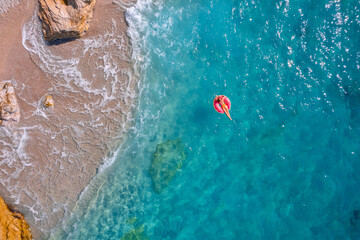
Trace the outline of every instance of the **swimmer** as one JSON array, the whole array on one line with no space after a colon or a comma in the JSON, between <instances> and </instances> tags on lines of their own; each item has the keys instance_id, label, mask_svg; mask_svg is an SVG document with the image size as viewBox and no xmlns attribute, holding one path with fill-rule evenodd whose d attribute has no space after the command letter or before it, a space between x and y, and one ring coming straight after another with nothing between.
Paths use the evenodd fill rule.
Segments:
<instances>
[{"instance_id":1,"label":"swimmer","mask_svg":"<svg viewBox=\"0 0 360 240\"><path fill-rule=\"evenodd\" d=\"M217 102L221 105L221 107L224 112L228 117L231 121L232 119L230 115L229 110L229 109L225 102L224 101L225 96L216 96L216 98L215 98Z\"/></svg>"}]
</instances>

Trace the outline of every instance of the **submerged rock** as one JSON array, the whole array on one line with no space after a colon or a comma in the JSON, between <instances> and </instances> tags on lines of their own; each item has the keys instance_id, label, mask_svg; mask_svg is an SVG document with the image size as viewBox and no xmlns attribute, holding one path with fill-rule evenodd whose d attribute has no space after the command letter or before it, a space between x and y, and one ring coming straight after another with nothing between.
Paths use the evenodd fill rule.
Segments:
<instances>
[{"instance_id":1,"label":"submerged rock","mask_svg":"<svg viewBox=\"0 0 360 240\"><path fill-rule=\"evenodd\" d=\"M152 178L153 188L154 192L161 193L168 185L175 175L179 168L181 168L186 158L185 150L181 139L174 140L170 140L162 143L158 145L154 154L153 157L149 172Z\"/></svg>"},{"instance_id":2,"label":"submerged rock","mask_svg":"<svg viewBox=\"0 0 360 240\"><path fill-rule=\"evenodd\" d=\"M32 235L30 231L30 229L23 216L23 215L17 212L13 212L9 210L4 200L0 197L0 239L3 240L25 240L32 239Z\"/></svg>"},{"instance_id":3,"label":"submerged rock","mask_svg":"<svg viewBox=\"0 0 360 240\"><path fill-rule=\"evenodd\" d=\"M82 36L88 28L91 19L93 14L93 11L96 0L39 0L39 10L38 15L42 22L42 25L44 37L47 41L51 41L56 39L73 38L78 38Z\"/></svg>"},{"instance_id":4,"label":"submerged rock","mask_svg":"<svg viewBox=\"0 0 360 240\"><path fill-rule=\"evenodd\" d=\"M50 95L46 95L44 102L44 107L49 108L49 107L53 107L54 105L54 101L52 96Z\"/></svg>"},{"instance_id":5,"label":"submerged rock","mask_svg":"<svg viewBox=\"0 0 360 240\"><path fill-rule=\"evenodd\" d=\"M353 210L352 213L352 215L350 219L350 222L353 227L358 226L359 226L360 214L360 210Z\"/></svg>"},{"instance_id":6,"label":"submerged rock","mask_svg":"<svg viewBox=\"0 0 360 240\"><path fill-rule=\"evenodd\" d=\"M20 112L18 104L12 84L8 82L4 83L0 83L0 125L3 126L18 122L20 118Z\"/></svg>"},{"instance_id":7,"label":"submerged rock","mask_svg":"<svg viewBox=\"0 0 360 240\"><path fill-rule=\"evenodd\" d=\"M141 226L139 227L134 229L130 231L125 234L124 235L121 239L122 240L149 240L149 239L144 232L143 226Z\"/></svg>"}]
</instances>

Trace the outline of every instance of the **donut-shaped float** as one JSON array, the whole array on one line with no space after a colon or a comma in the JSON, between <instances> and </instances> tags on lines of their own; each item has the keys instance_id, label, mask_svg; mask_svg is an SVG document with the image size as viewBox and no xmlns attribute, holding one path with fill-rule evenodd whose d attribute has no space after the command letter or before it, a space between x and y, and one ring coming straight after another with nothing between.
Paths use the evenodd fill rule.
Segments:
<instances>
[{"instance_id":1,"label":"donut-shaped float","mask_svg":"<svg viewBox=\"0 0 360 240\"><path fill-rule=\"evenodd\" d=\"M216 96L213 102L214 107L216 111L220 113L224 113L224 111L221 105L220 101L223 100L229 111L231 107L231 103L229 99L229 98L223 95L218 95L220 96Z\"/></svg>"}]
</instances>

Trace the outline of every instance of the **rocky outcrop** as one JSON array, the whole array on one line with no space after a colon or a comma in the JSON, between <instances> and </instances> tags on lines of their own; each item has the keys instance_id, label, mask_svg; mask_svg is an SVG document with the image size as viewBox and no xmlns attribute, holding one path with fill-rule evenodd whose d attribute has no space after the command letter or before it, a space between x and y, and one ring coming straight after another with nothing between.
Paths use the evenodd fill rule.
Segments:
<instances>
[{"instance_id":1,"label":"rocky outcrop","mask_svg":"<svg viewBox=\"0 0 360 240\"><path fill-rule=\"evenodd\" d=\"M46 95L44 102L44 107L49 108L54 106L54 101L52 96L50 95Z\"/></svg>"},{"instance_id":2,"label":"rocky outcrop","mask_svg":"<svg viewBox=\"0 0 360 240\"><path fill-rule=\"evenodd\" d=\"M0 126L4 126L19 122L20 117L20 112L18 104L12 84L8 82L0 82Z\"/></svg>"},{"instance_id":3,"label":"rocky outcrop","mask_svg":"<svg viewBox=\"0 0 360 240\"><path fill-rule=\"evenodd\" d=\"M153 187L154 193L161 193L168 185L175 175L177 171L181 168L186 158L184 147L180 138L175 140L170 140L162 143L158 145L154 154L149 171L152 178Z\"/></svg>"},{"instance_id":4,"label":"rocky outcrop","mask_svg":"<svg viewBox=\"0 0 360 240\"><path fill-rule=\"evenodd\" d=\"M0 239L3 240L27 240L32 239L32 235L30 231L30 229L24 218L21 214L17 212L13 212L9 210L4 200L0 197Z\"/></svg>"},{"instance_id":5,"label":"rocky outcrop","mask_svg":"<svg viewBox=\"0 0 360 240\"><path fill-rule=\"evenodd\" d=\"M142 226L135 228L123 235L123 237L119 240L149 240L148 236L144 233L144 229L143 226Z\"/></svg>"},{"instance_id":6,"label":"rocky outcrop","mask_svg":"<svg viewBox=\"0 0 360 240\"><path fill-rule=\"evenodd\" d=\"M57 39L72 38L78 38L82 36L87 30L91 19L93 14L93 11L96 0L39 0L39 10L38 15L42 22L42 27L45 40L50 41Z\"/></svg>"}]
</instances>

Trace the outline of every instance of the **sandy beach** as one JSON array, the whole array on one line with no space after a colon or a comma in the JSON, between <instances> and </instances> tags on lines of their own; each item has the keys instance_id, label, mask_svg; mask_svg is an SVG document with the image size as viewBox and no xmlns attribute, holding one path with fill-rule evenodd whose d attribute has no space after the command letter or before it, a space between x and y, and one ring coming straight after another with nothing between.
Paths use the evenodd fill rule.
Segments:
<instances>
[{"instance_id":1,"label":"sandy beach","mask_svg":"<svg viewBox=\"0 0 360 240\"><path fill-rule=\"evenodd\" d=\"M41 35L40 22L36 15L37 1L23 1L0 14L0 81L11 81L15 88L15 92L20 105L21 113L20 121L17 125L0 128L0 195L14 208L22 212L30 225L35 239L46 238L54 227L63 219L70 214L81 193L91 180L96 175L106 159L110 159L113 152L121 143L132 120L132 111L135 105L137 93L137 82L131 60L131 50L123 9L109 0L98 0L95 6L94 16L87 33L80 39L53 44L46 43ZM45 109L41 104L47 93L53 96L55 103L54 109Z\"/></svg>"}]
</instances>

